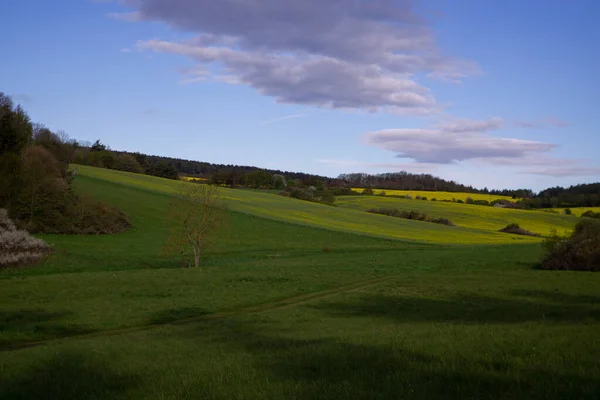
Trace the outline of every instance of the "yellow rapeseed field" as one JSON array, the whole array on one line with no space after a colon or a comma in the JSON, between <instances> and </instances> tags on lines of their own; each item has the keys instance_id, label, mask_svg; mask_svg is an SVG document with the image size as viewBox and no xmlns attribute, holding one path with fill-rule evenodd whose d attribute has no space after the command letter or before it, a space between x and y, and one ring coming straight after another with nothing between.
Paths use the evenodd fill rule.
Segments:
<instances>
[{"instance_id":1,"label":"yellow rapeseed field","mask_svg":"<svg viewBox=\"0 0 600 400\"><path fill-rule=\"evenodd\" d=\"M393 196L405 196L409 195L413 198L416 198L416 196L425 197L430 200L434 198L439 201L446 200L452 201L453 199L465 201L467 197L469 197L474 200L486 200L490 202L499 199L503 199L513 201L512 197L485 194L471 193L455 192L433 191L396 190L384 190L374 189L374 193L377 195L384 191L386 195ZM353 191L360 193L365 189L363 188L352 188Z\"/></svg>"},{"instance_id":2,"label":"yellow rapeseed field","mask_svg":"<svg viewBox=\"0 0 600 400\"><path fill-rule=\"evenodd\" d=\"M572 207L574 208L570 208L572 215L579 216L580 216L584 213L591 210L592 211L596 213L600 213L600 207ZM565 208L553 208L552 210L555 212L560 213L564 213Z\"/></svg>"}]
</instances>

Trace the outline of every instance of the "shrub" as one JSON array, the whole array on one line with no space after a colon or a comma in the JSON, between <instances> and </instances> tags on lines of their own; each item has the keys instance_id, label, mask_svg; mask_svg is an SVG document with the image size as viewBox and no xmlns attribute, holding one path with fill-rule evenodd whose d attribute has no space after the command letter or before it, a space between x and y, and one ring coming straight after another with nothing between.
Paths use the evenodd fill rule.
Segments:
<instances>
[{"instance_id":1,"label":"shrub","mask_svg":"<svg viewBox=\"0 0 600 400\"><path fill-rule=\"evenodd\" d=\"M564 209L563 213L566 215L572 215L572 212L570 208L565 208L567 209Z\"/></svg>"},{"instance_id":2,"label":"shrub","mask_svg":"<svg viewBox=\"0 0 600 400\"><path fill-rule=\"evenodd\" d=\"M456 200L457 203L461 203L461 204L465 202L461 199Z\"/></svg>"},{"instance_id":3,"label":"shrub","mask_svg":"<svg viewBox=\"0 0 600 400\"><path fill-rule=\"evenodd\" d=\"M42 240L34 237L24 230L18 230L13 222L9 219L8 212L4 209L0 209L0 267L4 267L14 265L37 262L50 251L50 247Z\"/></svg>"},{"instance_id":4,"label":"shrub","mask_svg":"<svg viewBox=\"0 0 600 400\"><path fill-rule=\"evenodd\" d=\"M451 221L445 218L433 218L429 217L426 213L422 213L418 211L413 210L409 211L402 211L395 208L380 208L376 209L370 209L366 212L372 213L390 216L393 217L421 221L441 224L451 226L455 226Z\"/></svg>"},{"instance_id":5,"label":"shrub","mask_svg":"<svg viewBox=\"0 0 600 400\"><path fill-rule=\"evenodd\" d=\"M432 201L437 201L437 199L435 197L430 200Z\"/></svg>"},{"instance_id":6,"label":"shrub","mask_svg":"<svg viewBox=\"0 0 600 400\"><path fill-rule=\"evenodd\" d=\"M423 198L419 195L416 195L415 198L416 200L420 200Z\"/></svg>"},{"instance_id":7,"label":"shrub","mask_svg":"<svg viewBox=\"0 0 600 400\"><path fill-rule=\"evenodd\" d=\"M591 210L589 210L582 214L582 218L583 217L591 218L600 219L600 212L596 213Z\"/></svg>"},{"instance_id":8,"label":"shrub","mask_svg":"<svg viewBox=\"0 0 600 400\"><path fill-rule=\"evenodd\" d=\"M517 224L516 223L512 223L501 229L500 232L513 234L529 236L533 236L538 237L542 235L535 233L526 230L522 228Z\"/></svg>"},{"instance_id":9,"label":"shrub","mask_svg":"<svg viewBox=\"0 0 600 400\"><path fill-rule=\"evenodd\" d=\"M386 196L387 195L385 191L382 191L377 194L380 196Z\"/></svg>"},{"instance_id":10,"label":"shrub","mask_svg":"<svg viewBox=\"0 0 600 400\"><path fill-rule=\"evenodd\" d=\"M543 242L543 246L547 253L542 258L541 268L552 270L569 270L600 271L600 221L592 219L586 218L580 221L576 226L574 232L569 236L562 236L554 232L552 236L547 239Z\"/></svg>"},{"instance_id":11,"label":"shrub","mask_svg":"<svg viewBox=\"0 0 600 400\"><path fill-rule=\"evenodd\" d=\"M374 191L370 188L365 188L362 192L363 195L373 195L374 193Z\"/></svg>"}]
</instances>

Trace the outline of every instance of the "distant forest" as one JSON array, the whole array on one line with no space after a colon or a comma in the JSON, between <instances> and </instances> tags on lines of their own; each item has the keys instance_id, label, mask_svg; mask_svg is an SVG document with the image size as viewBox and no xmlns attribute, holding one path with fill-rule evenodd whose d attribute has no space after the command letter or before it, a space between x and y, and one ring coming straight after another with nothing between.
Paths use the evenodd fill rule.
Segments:
<instances>
[{"instance_id":1,"label":"distant forest","mask_svg":"<svg viewBox=\"0 0 600 400\"><path fill-rule=\"evenodd\" d=\"M229 164L217 164L176 158L117 151L113 151L99 141L92 144L82 145L76 150L73 159L75 163L148 174L173 179L185 176L205 179L209 182L233 187L272 188L280 188L279 181L291 186L325 186L331 188L368 188L386 190L414 190L477 193L498 195L512 197L522 208L552 208L586 206L587 207L600 206L600 183L575 185L568 188L556 187L547 189L537 194L530 189L511 189L495 190L481 189L436 177L430 174L415 174L404 171L400 172L376 174L358 173L342 174L335 178L312 174ZM273 179L274 176L283 179Z\"/></svg>"}]
</instances>

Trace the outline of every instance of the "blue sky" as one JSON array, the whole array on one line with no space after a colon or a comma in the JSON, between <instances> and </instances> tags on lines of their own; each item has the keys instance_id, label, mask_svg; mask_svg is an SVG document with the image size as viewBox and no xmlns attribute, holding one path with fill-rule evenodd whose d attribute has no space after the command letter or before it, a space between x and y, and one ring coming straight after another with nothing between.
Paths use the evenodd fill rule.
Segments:
<instances>
[{"instance_id":1,"label":"blue sky","mask_svg":"<svg viewBox=\"0 0 600 400\"><path fill-rule=\"evenodd\" d=\"M24 105L33 119L81 140L100 140L116 149L228 164L250 165L334 176L348 172L425 172L479 187L500 188L528 187L535 189L600 180L600 123L596 113L600 82L596 70L600 62L600 28L597 24L599 1L499 0L490 1L396 0L256 0L114 0L22 0L3 3L0 27L7 55L0 64L0 89Z\"/></svg>"}]
</instances>

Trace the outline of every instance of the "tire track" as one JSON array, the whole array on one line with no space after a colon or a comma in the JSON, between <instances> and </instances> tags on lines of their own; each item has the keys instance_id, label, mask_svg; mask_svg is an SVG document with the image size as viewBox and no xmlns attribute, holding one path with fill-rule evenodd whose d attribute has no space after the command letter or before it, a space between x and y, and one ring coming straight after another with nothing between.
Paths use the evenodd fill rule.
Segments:
<instances>
[{"instance_id":1,"label":"tire track","mask_svg":"<svg viewBox=\"0 0 600 400\"><path fill-rule=\"evenodd\" d=\"M378 285L397 277L397 273L396 274L356 282L331 289L298 295L255 305L198 316L171 320L167 322L158 322L130 327L109 329L105 330L85 333L63 335L45 339L0 345L0 352L5 352L40 346L69 339L83 339L99 337L107 337L130 333L141 332L168 325L180 325L198 322L210 321L273 310L288 308L331 297L356 290Z\"/></svg>"}]
</instances>

